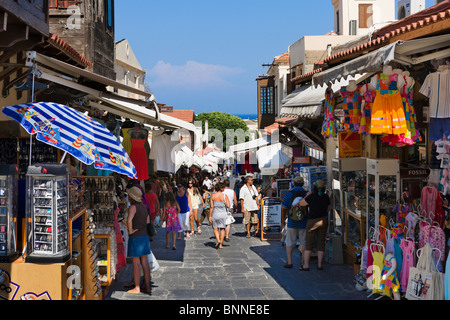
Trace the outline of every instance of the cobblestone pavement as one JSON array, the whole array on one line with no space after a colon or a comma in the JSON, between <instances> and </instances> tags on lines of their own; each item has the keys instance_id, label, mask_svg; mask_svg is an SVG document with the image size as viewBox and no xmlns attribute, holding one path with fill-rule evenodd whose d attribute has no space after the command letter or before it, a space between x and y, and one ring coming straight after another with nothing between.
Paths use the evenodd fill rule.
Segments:
<instances>
[{"instance_id":1,"label":"cobblestone pavement","mask_svg":"<svg viewBox=\"0 0 450 320\"><path fill-rule=\"evenodd\" d=\"M214 249L215 239L211 228L204 221L202 233L177 241L177 250L165 249L165 231L161 227L151 243L152 250L160 265L160 269L152 273L152 294L128 294L124 285L132 280L132 265L128 264L120 273L110 288L105 300L368 300L367 293L356 290L353 283L353 268L349 266L324 264L324 270L318 271L314 259L310 265L310 271L298 271L302 259L296 249L293 254L293 269L287 269L283 267L286 261L285 249L279 241L262 241L257 237L246 238L241 215L237 214L230 235L231 242L224 242L224 249Z\"/></svg>"}]
</instances>

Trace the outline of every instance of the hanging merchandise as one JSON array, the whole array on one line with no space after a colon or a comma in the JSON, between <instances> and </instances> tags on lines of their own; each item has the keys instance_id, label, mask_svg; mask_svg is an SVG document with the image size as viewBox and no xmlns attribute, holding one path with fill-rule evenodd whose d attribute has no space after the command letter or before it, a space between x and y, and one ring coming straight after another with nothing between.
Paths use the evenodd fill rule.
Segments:
<instances>
[{"instance_id":1,"label":"hanging merchandise","mask_svg":"<svg viewBox=\"0 0 450 320\"><path fill-rule=\"evenodd\" d=\"M374 101L371 117L370 134L392 134L399 135L407 133L407 129L403 104L399 89L403 84L403 79L399 78L398 74L392 72L392 68L388 67L384 67L383 73L376 75L376 86L377 94Z\"/></svg>"},{"instance_id":2,"label":"hanging merchandise","mask_svg":"<svg viewBox=\"0 0 450 320\"><path fill-rule=\"evenodd\" d=\"M425 80L419 92L429 98L430 107L429 105L430 125L429 140L436 141L441 140L444 136L448 139L450 139L450 71L446 65L443 65L435 72L428 75Z\"/></svg>"},{"instance_id":3,"label":"hanging merchandise","mask_svg":"<svg viewBox=\"0 0 450 320\"><path fill-rule=\"evenodd\" d=\"M329 87L326 89L325 96L325 112L324 117L325 119L323 123L322 130L322 134L325 138L329 138L336 137L337 135L337 129L336 122L334 116L335 103L334 98L333 99L334 94L333 90Z\"/></svg>"},{"instance_id":4,"label":"hanging merchandise","mask_svg":"<svg viewBox=\"0 0 450 320\"><path fill-rule=\"evenodd\" d=\"M410 270L406 295L407 300L444 300L444 274L438 271L433 260L433 250L429 244L428 244L417 252L419 259L416 267L411 267Z\"/></svg>"},{"instance_id":5,"label":"hanging merchandise","mask_svg":"<svg viewBox=\"0 0 450 320\"><path fill-rule=\"evenodd\" d=\"M158 130L160 131L152 131L152 146L149 158L155 160L155 171L158 171L175 173L175 161L172 160L172 150L180 143L180 139L174 136L172 132L168 131Z\"/></svg>"},{"instance_id":6,"label":"hanging merchandise","mask_svg":"<svg viewBox=\"0 0 450 320\"><path fill-rule=\"evenodd\" d=\"M136 127L128 130L131 140L131 145L130 158L135 166L137 173L137 180L141 181L148 179L148 158L146 150L146 144L148 144L148 130L145 129L137 125Z\"/></svg>"},{"instance_id":7,"label":"hanging merchandise","mask_svg":"<svg viewBox=\"0 0 450 320\"><path fill-rule=\"evenodd\" d=\"M344 121L341 127L341 131L346 131L359 132L360 125L361 121L361 111L362 97L360 89L361 87L357 85L355 81L351 80L348 86L341 88L340 92L343 99L343 107L345 116Z\"/></svg>"},{"instance_id":8,"label":"hanging merchandise","mask_svg":"<svg viewBox=\"0 0 450 320\"><path fill-rule=\"evenodd\" d=\"M403 85L400 89L400 93L402 100L405 116L407 132L399 135L392 134L383 136L381 141L387 143L391 146L402 147L408 145L412 145L422 140L418 127L417 122L417 118L413 104L413 93L414 79L411 77L409 77L409 72L401 73L398 74L399 78L403 78Z\"/></svg>"},{"instance_id":9,"label":"hanging merchandise","mask_svg":"<svg viewBox=\"0 0 450 320\"><path fill-rule=\"evenodd\" d=\"M361 87L361 92L364 98L361 115L361 123L359 132L363 135L366 135L370 133L371 113L376 94L376 89L369 83L370 84L366 84Z\"/></svg>"}]
</instances>

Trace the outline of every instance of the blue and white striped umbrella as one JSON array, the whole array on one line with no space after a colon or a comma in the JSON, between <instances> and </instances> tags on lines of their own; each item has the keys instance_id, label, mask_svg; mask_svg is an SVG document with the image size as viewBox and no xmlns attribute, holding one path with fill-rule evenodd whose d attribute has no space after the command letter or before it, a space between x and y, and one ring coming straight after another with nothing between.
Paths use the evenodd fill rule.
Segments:
<instances>
[{"instance_id":1,"label":"blue and white striped umbrella","mask_svg":"<svg viewBox=\"0 0 450 320\"><path fill-rule=\"evenodd\" d=\"M74 109L64 105L48 102L40 102L10 106L2 108L2 113L20 123L25 130L30 134L37 134L36 139L67 152L82 162L88 165L94 164L96 169L109 170L125 175L131 178L137 178L137 172L128 155L118 139L106 128L88 116Z\"/></svg>"}]
</instances>

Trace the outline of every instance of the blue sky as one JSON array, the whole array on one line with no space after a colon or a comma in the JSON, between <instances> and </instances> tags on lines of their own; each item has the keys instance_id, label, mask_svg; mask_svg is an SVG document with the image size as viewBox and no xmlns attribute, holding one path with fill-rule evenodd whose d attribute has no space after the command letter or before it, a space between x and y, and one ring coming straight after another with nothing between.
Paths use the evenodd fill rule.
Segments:
<instances>
[{"instance_id":1,"label":"blue sky","mask_svg":"<svg viewBox=\"0 0 450 320\"><path fill-rule=\"evenodd\" d=\"M158 102L172 106L176 109L193 109L196 113L219 111L235 114L257 113L256 78L268 71L262 64L271 63L274 57L287 51L289 46L306 35L323 35L333 30L333 8L330 0L287 0L279 1L257 0L160 0L156 1L142 0L115 0L115 32L117 41L126 38L129 42L143 69L147 71L146 81ZM426 0L426 7L434 4L434 0Z\"/></svg>"}]
</instances>

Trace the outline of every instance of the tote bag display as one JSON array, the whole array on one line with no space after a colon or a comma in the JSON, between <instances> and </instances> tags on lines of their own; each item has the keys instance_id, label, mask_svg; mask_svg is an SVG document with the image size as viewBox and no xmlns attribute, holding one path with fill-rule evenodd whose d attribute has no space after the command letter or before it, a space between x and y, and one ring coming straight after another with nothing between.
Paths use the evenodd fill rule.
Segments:
<instances>
[{"instance_id":1,"label":"tote bag display","mask_svg":"<svg viewBox=\"0 0 450 320\"><path fill-rule=\"evenodd\" d=\"M421 251L419 259L416 267L411 267L410 269L407 289L405 297L409 300L444 300L444 275L438 271L433 258L433 250L430 244L428 242L418 253Z\"/></svg>"}]
</instances>

